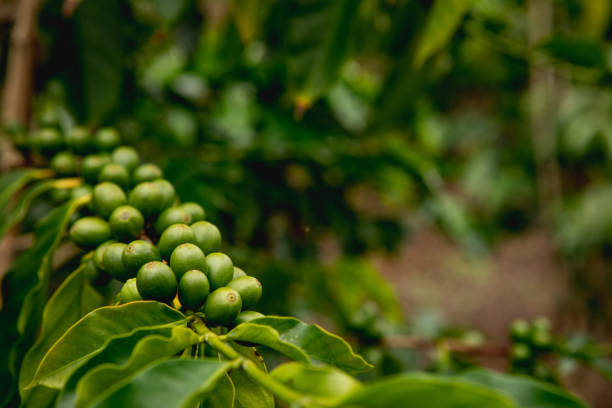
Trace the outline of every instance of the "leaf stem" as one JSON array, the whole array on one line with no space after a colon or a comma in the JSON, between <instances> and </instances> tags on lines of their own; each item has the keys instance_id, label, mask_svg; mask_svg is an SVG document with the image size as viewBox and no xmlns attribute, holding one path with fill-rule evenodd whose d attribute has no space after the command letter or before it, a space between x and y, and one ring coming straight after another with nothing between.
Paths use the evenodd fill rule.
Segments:
<instances>
[{"instance_id":1,"label":"leaf stem","mask_svg":"<svg viewBox=\"0 0 612 408\"><path fill-rule=\"evenodd\" d=\"M312 405L313 399L289 388L283 384L277 381L266 372L260 369L250 360L243 357L235 350L207 327L200 317L194 315L190 326L199 334L200 334L205 342L229 359L233 360L236 368L242 368L247 375L261 386L280 398L292 404L306 407Z\"/></svg>"}]
</instances>

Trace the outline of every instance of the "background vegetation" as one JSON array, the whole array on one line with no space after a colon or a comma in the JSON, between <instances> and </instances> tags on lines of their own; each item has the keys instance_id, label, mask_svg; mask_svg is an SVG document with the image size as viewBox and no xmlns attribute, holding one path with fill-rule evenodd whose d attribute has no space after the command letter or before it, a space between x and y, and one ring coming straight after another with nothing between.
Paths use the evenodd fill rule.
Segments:
<instances>
[{"instance_id":1,"label":"background vegetation","mask_svg":"<svg viewBox=\"0 0 612 408\"><path fill-rule=\"evenodd\" d=\"M396 296L407 289L387 283L372 262L371 253L394 255L423 230L442 230L471 259L485 259L502 241L537 230L549 237L566 290L558 299L554 328L567 332L586 329L601 341L610 340L610 258L612 242L612 108L610 47L612 5L606 0L334 0L232 0L139 0L72 1L46 0L39 9L34 90L33 126L52 125L66 131L78 123L118 126L125 142L138 146L143 157L162 166L184 200L200 202L221 230L232 258L263 282L265 290L261 312L292 315L320 323L350 337L383 374L419 367L449 370L467 361L450 357L436 344L451 337L478 346L484 343L480 333L403 310ZM23 228L27 231L53 202L36 200ZM389 348L386 338L426 339L407 348ZM7 69L10 20L3 25L2 68ZM552 369L557 382L575 368L570 359ZM583 389L593 401L606 398L602 387ZM17 146L23 129L7 121ZM601 362L599 368L610 375L610 367ZM574 341L589 341L584 333ZM531 293L547 292L545 285Z\"/></svg>"}]
</instances>

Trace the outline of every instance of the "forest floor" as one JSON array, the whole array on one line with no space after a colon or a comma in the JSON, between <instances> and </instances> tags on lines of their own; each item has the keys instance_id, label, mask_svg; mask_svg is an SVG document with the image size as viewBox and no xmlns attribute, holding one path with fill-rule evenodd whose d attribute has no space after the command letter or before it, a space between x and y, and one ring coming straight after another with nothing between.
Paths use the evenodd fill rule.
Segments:
<instances>
[{"instance_id":1,"label":"forest floor","mask_svg":"<svg viewBox=\"0 0 612 408\"><path fill-rule=\"evenodd\" d=\"M574 313L567 315L569 295L569 272L555 255L550 237L542 230L532 230L502 241L486 257L471 258L463 252L451 241L435 230L423 230L415 235L393 256L375 255L371 258L385 278L389 280L397 290L402 307L406 316L417 316L424 313L439 313L443 319L461 327L476 328L484 333L489 341L496 343L507 342L509 325L517 317L531 319L537 316L545 316L550 318L556 331L566 333L583 329L584 321ZM612 388L606 380L589 370L579 370L567 378L568 386L591 403L594 408L609 407L612 400ZM482 362L488 366L503 369L506 362L499 359L490 359ZM606 340L610 341L610 332Z\"/></svg>"}]
</instances>

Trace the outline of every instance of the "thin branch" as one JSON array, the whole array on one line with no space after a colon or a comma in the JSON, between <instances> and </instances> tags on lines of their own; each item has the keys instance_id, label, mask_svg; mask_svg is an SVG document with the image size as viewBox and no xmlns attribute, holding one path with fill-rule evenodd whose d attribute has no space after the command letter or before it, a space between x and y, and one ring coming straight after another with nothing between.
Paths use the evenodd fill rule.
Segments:
<instances>
[{"instance_id":1,"label":"thin branch","mask_svg":"<svg viewBox=\"0 0 612 408\"><path fill-rule=\"evenodd\" d=\"M440 342L435 342L431 340L416 337L406 336L398 336L396 337L388 337L383 340L383 346L388 348L403 349L411 349L426 350L435 349L441 346L445 347L452 352L475 356L484 356L504 358L508 357L509 347L507 344L496 344L472 345L456 340L447 340Z\"/></svg>"}]
</instances>

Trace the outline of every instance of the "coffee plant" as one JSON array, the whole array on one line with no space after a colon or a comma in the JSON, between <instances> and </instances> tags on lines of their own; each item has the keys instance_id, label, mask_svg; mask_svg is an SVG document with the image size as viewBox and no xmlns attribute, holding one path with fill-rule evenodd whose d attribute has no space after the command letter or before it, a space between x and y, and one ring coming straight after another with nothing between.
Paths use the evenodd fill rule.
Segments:
<instances>
[{"instance_id":1,"label":"coffee plant","mask_svg":"<svg viewBox=\"0 0 612 408\"><path fill-rule=\"evenodd\" d=\"M196 202L182 202L157 165L140 163L137 148L121 145L121 135L113 128L101 128L94 132L77 126L66 133L45 127L26 133L20 146L32 166L5 173L0 179L3 233L24 220L34 199L45 194L55 205L35 223L33 244L15 259L3 282L2 335L2 379L4 406L45 407L135 406L148 407L298 407L534 407L539 406L586 407L577 397L550 383L474 368L445 375L415 371L365 382L358 376L373 367L344 340L316 325L290 317L264 315L254 310L260 298L280 295L266 292L259 281L238 267L227 254L220 252L222 233L206 219L207 210ZM527 359L531 348L518 349L531 329L524 321L512 329L517 342L511 352L517 364ZM539 350L548 347L550 339L545 322L535 322L531 345ZM269 371L261 354L282 355L282 361Z\"/></svg>"}]
</instances>

